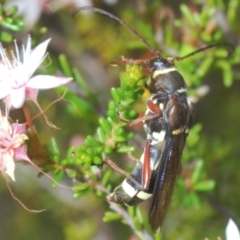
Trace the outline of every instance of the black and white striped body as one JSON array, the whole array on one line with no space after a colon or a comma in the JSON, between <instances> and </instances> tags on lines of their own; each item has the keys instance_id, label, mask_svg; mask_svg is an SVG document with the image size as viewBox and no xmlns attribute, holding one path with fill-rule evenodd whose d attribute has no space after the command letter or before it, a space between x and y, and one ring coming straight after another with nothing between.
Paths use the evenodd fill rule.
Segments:
<instances>
[{"instance_id":1,"label":"black and white striped body","mask_svg":"<svg viewBox=\"0 0 240 240\"><path fill-rule=\"evenodd\" d=\"M108 196L108 200L129 205L135 205L153 196L149 214L149 221L153 230L156 231L161 227L163 219L166 213L177 174L179 173L180 161L181 156L191 123L191 106L187 101L187 89L183 78L171 62L166 59L160 58L156 58L144 62L143 66L148 68L153 73L147 86L152 96L147 100L152 103L147 109L145 114L146 118L144 121L144 128L147 134L147 142L149 143L145 148L140 160L136 165L131 175L136 180L141 184L145 169L144 168L145 155L149 152L150 170L150 181L146 190L141 188L130 179L126 179ZM156 117L153 107L158 109L161 115Z\"/></svg>"},{"instance_id":2,"label":"black and white striped body","mask_svg":"<svg viewBox=\"0 0 240 240\"><path fill-rule=\"evenodd\" d=\"M113 201L117 203L122 203L131 206L136 205L146 200L152 196L154 185L154 180L156 173L156 171L152 171L152 180L148 189L144 190L143 190L135 183L129 179L125 179L122 183L122 184L115 188L114 192L108 196L108 200ZM155 146L150 148L150 153L151 169L156 169L159 164L159 160L161 159L161 155L162 151L160 147ZM131 175L135 180L141 184L142 180L142 173L143 161L144 153L143 153L140 159L140 160L136 165Z\"/></svg>"}]
</instances>

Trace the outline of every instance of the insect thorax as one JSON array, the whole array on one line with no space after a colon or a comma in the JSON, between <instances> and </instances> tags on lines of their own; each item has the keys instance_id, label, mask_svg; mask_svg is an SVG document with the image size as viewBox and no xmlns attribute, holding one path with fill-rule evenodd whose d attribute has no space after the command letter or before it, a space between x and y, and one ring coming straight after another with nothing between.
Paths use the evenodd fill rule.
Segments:
<instances>
[{"instance_id":1,"label":"insect thorax","mask_svg":"<svg viewBox=\"0 0 240 240\"><path fill-rule=\"evenodd\" d=\"M149 64L145 64L148 69L152 72L150 80L148 83L148 88L151 94L157 94L159 91L164 93L164 92L171 95L172 94L178 91L181 92L185 92L186 94L186 85L184 80L182 76L177 70L175 67L173 62L171 62L164 58L154 58L156 59L152 59L147 63Z\"/></svg>"}]
</instances>

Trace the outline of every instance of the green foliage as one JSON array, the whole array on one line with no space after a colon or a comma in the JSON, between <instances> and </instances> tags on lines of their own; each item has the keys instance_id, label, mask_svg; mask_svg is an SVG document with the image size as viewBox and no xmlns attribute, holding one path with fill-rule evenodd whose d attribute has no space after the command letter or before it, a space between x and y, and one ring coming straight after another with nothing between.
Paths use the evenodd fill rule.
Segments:
<instances>
[{"instance_id":1,"label":"green foliage","mask_svg":"<svg viewBox=\"0 0 240 240\"><path fill-rule=\"evenodd\" d=\"M127 66L127 71L121 74L121 87L117 88L112 88L111 92L113 99L109 102L109 106L107 111L108 115L106 118L102 117L99 118L99 125L96 131L95 137L88 135L85 140L85 143L75 148L74 155L74 159L70 158L65 161L74 162L77 164L82 166L83 174L87 173L89 176L89 171L93 171L91 176L94 178L94 173L95 169L91 166L97 166L101 167L108 155L114 152L119 154L132 152L135 148L126 144L133 137L133 133L129 133L124 127L128 124L121 122L117 114L117 110L123 116L128 118L130 120L136 118L138 115L132 113L131 106L136 100L140 99L143 92L142 89L144 85L144 80L141 74L141 68L133 65L134 66ZM77 184L74 190L77 195L85 193L93 187L94 183L94 179L90 179L93 181L89 181L89 187L85 184ZM109 177L109 174L103 176L102 181L103 186L107 186ZM76 178L82 178L83 176L76 176Z\"/></svg>"},{"instance_id":2,"label":"green foliage","mask_svg":"<svg viewBox=\"0 0 240 240\"><path fill-rule=\"evenodd\" d=\"M10 42L13 40L12 37L11 33L8 32L8 30L16 32L19 32L22 28L24 25L24 23L22 19L15 16L17 15L18 9L16 6L14 6L7 8L4 5L6 2L7 1L0 3L0 26L1 30L0 37L0 41L5 42Z\"/></svg>"}]
</instances>

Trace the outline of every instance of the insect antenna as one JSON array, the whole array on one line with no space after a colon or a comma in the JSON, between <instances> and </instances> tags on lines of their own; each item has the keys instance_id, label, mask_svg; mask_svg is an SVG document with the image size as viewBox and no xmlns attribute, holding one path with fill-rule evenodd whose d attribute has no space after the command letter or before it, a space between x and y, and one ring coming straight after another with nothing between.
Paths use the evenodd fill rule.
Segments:
<instances>
[{"instance_id":1,"label":"insect antenna","mask_svg":"<svg viewBox=\"0 0 240 240\"><path fill-rule=\"evenodd\" d=\"M106 15L113 19L114 19L124 26L126 27L136 36L144 43L153 54L159 57L162 57L159 51L156 50L151 47L150 45L137 31L124 21L120 19L112 14L101 9L90 6L82 6L84 7L79 7L74 10L72 14L72 18L73 17L75 16L77 12L84 10L88 10L98 12L104 15Z\"/></svg>"},{"instance_id":2,"label":"insect antenna","mask_svg":"<svg viewBox=\"0 0 240 240\"><path fill-rule=\"evenodd\" d=\"M234 50L234 46L230 43L226 42L221 42L223 43L218 43L209 45L199 49L186 55L182 57L174 57L170 60L174 61L175 60L180 61L185 59L198 53L206 50L212 48L220 46L226 46L228 49L228 56L232 55L232 54Z\"/></svg>"}]
</instances>

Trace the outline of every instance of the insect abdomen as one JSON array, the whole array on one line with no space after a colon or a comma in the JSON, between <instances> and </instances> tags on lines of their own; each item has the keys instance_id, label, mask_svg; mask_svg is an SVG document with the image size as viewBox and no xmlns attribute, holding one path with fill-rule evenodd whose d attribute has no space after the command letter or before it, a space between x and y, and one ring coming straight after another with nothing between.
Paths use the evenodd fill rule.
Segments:
<instances>
[{"instance_id":1,"label":"insect abdomen","mask_svg":"<svg viewBox=\"0 0 240 240\"><path fill-rule=\"evenodd\" d=\"M116 187L114 191L109 195L107 197L108 200L111 201L122 204L131 205L136 205L146 200L152 196L151 192L149 191L150 190L146 191L141 190L139 186L129 179L125 179L118 187ZM139 161L136 165L131 175L138 183L139 181L139 185L141 184L142 174L142 163Z\"/></svg>"},{"instance_id":2,"label":"insect abdomen","mask_svg":"<svg viewBox=\"0 0 240 240\"><path fill-rule=\"evenodd\" d=\"M159 144L159 143L155 145L151 145L150 150L149 148L151 159L151 179L149 187L147 190L143 190L140 186L142 182L143 162L145 151L143 153L139 161L130 175L140 184L138 185L135 183L130 179L126 179L117 187L114 190L111 194L107 196L107 200L122 204L130 205L130 206L139 204L140 203L148 199L152 196L153 189L155 181L156 170L159 164L161 158L161 154L162 152L161 148L164 147L164 144Z\"/></svg>"}]
</instances>

